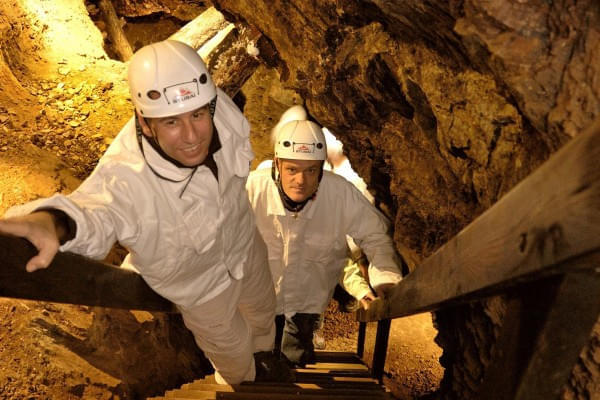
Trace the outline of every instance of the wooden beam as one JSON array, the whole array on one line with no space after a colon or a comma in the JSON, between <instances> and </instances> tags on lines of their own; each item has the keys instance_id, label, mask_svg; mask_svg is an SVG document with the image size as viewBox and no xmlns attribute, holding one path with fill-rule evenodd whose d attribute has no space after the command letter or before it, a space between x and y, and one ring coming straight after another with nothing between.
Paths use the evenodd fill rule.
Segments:
<instances>
[{"instance_id":1,"label":"wooden beam","mask_svg":"<svg viewBox=\"0 0 600 400\"><path fill-rule=\"evenodd\" d=\"M513 400L524 370L532 355L534 346L557 296L559 288L564 278L564 274L554 277L526 283L505 293L506 303L506 310L499 336L494 345L490 362L486 369L483 381L479 389L478 398L494 400Z\"/></svg>"},{"instance_id":2,"label":"wooden beam","mask_svg":"<svg viewBox=\"0 0 600 400\"><path fill-rule=\"evenodd\" d=\"M379 321L377 324L377 329L374 350L373 350L372 373L373 377L379 381L379 383L383 383L383 378L387 353L389 335L391 324L391 319L385 319Z\"/></svg>"},{"instance_id":3,"label":"wooden beam","mask_svg":"<svg viewBox=\"0 0 600 400\"><path fill-rule=\"evenodd\" d=\"M110 0L99 0L98 5L106 25L108 36L113 45L113 48L119 57L121 61L125 62L129 60L133 54L133 51L130 44L123 31L120 20Z\"/></svg>"},{"instance_id":4,"label":"wooden beam","mask_svg":"<svg viewBox=\"0 0 600 400\"><path fill-rule=\"evenodd\" d=\"M155 293L137 273L99 262L71 253L59 253L48 268L29 273L25 269L25 264L37 251L27 240L0 234L0 296L43 301L106 307L152 311L175 312L175 308L172 303Z\"/></svg>"},{"instance_id":5,"label":"wooden beam","mask_svg":"<svg viewBox=\"0 0 600 400\"><path fill-rule=\"evenodd\" d=\"M259 40L263 40L262 34L254 27L240 23L235 25L226 21L223 15L212 6L196 18L170 37L170 39L181 41L196 49L207 65L215 84L222 89L232 98L236 95L244 84L260 65L257 55L251 54L252 50L258 52L257 47Z\"/></svg>"},{"instance_id":6,"label":"wooden beam","mask_svg":"<svg viewBox=\"0 0 600 400\"><path fill-rule=\"evenodd\" d=\"M453 300L467 299L471 295L481 296L491 287L517 283L520 279L539 278L540 272L550 273L557 268L563 272L572 268L571 261L583 255L600 251L600 151L600 118L591 127L568 143L532 174L521 182L494 205L426 260L400 283L382 307L371 307L367 312L363 310L358 313L358 321L374 321L387 318L394 318L438 309Z\"/></svg>"},{"instance_id":7,"label":"wooden beam","mask_svg":"<svg viewBox=\"0 0 600 400\"><path fill-rule=\"evenodd\" d=\"M600 275L596 270L589 269L585 272L568 273L560 286L555 300L544 325L543 329L538 336L534 346L532 356L521 377L514 400L535 400L556 399L560 398L561 391L571 375L574 366L583 348L590 340L591 333L600 313ZM600 268L600 263L595 263L592 268Z\"/></svg>"},{"instance_id":8,"label":"wooden beam","mask_svg":"<svg viewBox=\"0 0 600 400\"><path fill-rule=\"evenodd\" d=\"M508 293L506 316L488 368L478 396L483 399L504 400L522 399L533 400L558 399L563 388L572 372L573 366L585 345L589 342L591 332L600 314L600 274L593 269L599 265L600 257L595 259L589 258L590 268L545 280L530 283Z\"/></svg>"},{"instance_id":9,"label":"wooden beam","mask_svg":"<svg viewBox=\"0 0 600 400\"><path fill-rule=\"evenodd\" d=\"M364 354L364 348L366 336L366 322L360 322L359 325L357 341L357 357L362 358Z\"/></svg>"},{"instance_id":10,"label":"wooden beam","mask_svg":"<svg viewBox=\"0 0 600 400\"><path fill-rule=\"evenodd\" d=\"M219 11L212 7L210 7L197 17L188 23L178 31L168 38L172 40L177 40L185 43L197 50L201 48L207 42L230 24Z\"/></svg>"},{"instance_id":11,"label":"wooden beam","mask_svg":"<svg viewBox=\"0 0 600 400\"><path fill-rule=\"evenodd\" d=\"M204 45L199 52L206 60L212 77L217 86L219 87L232 98L239 92L244 84L252 75L260 65L258 58L254 55L249 53L249 48L254 48L260 39L262 39L262 34L254 28L240 25L233 30L233 26L224 30Z\"/></svg>"}]
</instances>

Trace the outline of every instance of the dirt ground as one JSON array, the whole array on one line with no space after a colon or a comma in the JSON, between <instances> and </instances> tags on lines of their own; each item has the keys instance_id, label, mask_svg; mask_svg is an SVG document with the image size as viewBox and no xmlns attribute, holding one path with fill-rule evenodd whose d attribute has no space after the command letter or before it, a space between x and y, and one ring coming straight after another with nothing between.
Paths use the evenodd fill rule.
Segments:
<instances>
[{"instance_id":1,"label":"dirt ground","mask_svg":"<svg viewBox=\"0 0 600 400\"><path fill-rule=\"evenodd\" d=\"M69 193L91 172L99 157L132 113L125 80L125 65L108 57L103 49L103 38L87 15L83 2L75 0L47 1L24 1L8 0L0 5L0 104L0 216L11 206L58 192ZM94 311L87 307L0 298L0 399L114 399L127 398L126 378L135 379L135 374L125 369L144 368L144 360L130 360L132 365L118 366L110 358L124 349L94 349L89 346L90 336L99 334L92 329ZM388 354L386 384L401 399L417 398L436 389L443 372L437 361L442 352L434 343L435 330L428 314L393 321ZM356 348L357 326L352 314L338 313L333 302L326 315L325 330L327 350L351 351ZM132 324L143 324L153 317L133 313ZM368 338L374 336L373 327L369 327ZM257 121L257 115L251 115L248 120Z\"/></svg>"}]
</instances>

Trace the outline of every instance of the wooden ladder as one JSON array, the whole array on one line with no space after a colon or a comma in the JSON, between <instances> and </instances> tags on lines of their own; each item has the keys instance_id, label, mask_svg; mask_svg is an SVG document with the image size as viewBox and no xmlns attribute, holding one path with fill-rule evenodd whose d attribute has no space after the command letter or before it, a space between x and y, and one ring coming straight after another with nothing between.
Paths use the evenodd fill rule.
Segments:
<instances>
[{"instance_id":1,"label":"wooden ladder","mask_svg":"<svg viewBox=\"0 0 600 400\"><path fill-rule=\"evenodd\" d=\"M279 400L296 399L319 400L357 399L361 400L374 399L393 399L388 392L370 373L367 367L355 353L316 351L317 362L300 369L295 369L296 382L292 383L245 382L238 385L217 385L213 375L184 385L179 389L167 391L164 396L152 397L147 400L200 399L204 400L215 399L267 400Z\"/></svg>"}]
</instances>

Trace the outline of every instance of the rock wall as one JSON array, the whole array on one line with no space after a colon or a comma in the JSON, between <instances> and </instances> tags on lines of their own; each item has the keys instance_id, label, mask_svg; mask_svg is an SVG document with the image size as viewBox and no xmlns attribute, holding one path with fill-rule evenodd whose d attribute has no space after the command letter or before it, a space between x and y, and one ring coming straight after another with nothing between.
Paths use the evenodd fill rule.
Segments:
<instances>
[{"instance_id":1,"label":"rock wall","mask_svg":"<svg viewBox=\"0 0 600 400\"><path fill-rule=\"evenodd\" d=\"M261 54L266 64L277 66L283 86L294 90L304 98L310 115L333 132L343 143L354 168L363 176L382 208L394 222L394 240L411 270L544 161L550 154L600 116L600 5L594 1L472 1L363 1L339 0L334 2L214 0L214 4L229 20L247 23L261 31L272 43L272 50ZM496 299L439 313L437 320L440 331L438 342L446 349L442 362L447 372L440 393L445 398L475 398L505 311L502 299Z\"/></svg>"},{"instance_id":2,"label":"rock wall","mask_svg":"<svg viewBox=\"0 0 600 400\"><path fill-rule=\"evenodd\" d=\"M395 244L411 270L509 190L559 147L600 116L600 3L596 0L515 1L497 0L318 1L214 0L214 4L232 22L244 22L264 34L259 50L264 67L277 69L256 76L253 97L263 103L247 102L246 107L260 117L261 105L273 111L265 120L275 121L289 103L273 103L273 96L259 91L272 79L280 79L284 92L281 97L293 102L303 98L311 116L331 130L342 142L354 167L368 183L380 207L393 222ZM0 12L0 98L0 125L4 128L26 127L34 132L52 123L52 113L38 113L39 106L48 111L63 98L40 98L31 76L44 76L42 59L53 59L59 75L72 79L106 63L113 72L123 67L108 61L98 45L100 32L91 29L82 0L64 1L75 11L37 13L39 18L62 17L65 23L81 22L85 35L69 35L92 44L84 64L67 70L58 46L37 39L61 24L46 20L34 20L12 0ZM507 310L502 297L441 312L436 315L446 374L438 394L442 398L475 398ZM144 15L150 27L156 14L170 16L175 27L206 7L205 2L186 0L113 1L121 17L131 19ZM584 350L563 397L571 399L593 398L599 385L598 325L588 347ZM109 329L112 313L97 319L89 343L98 347L120 336ZM108 137L110 121L91 122L93 114L85 123L91 136ZM111 103L116 116L105 115L110 120L129 117L131 109L123 104ZM88 85L67 86L69 94L91 87L90 103L99 87ZM40 83L57 90L66 85L59 76ZM122 78L106 90L125 98ZM32 111L19 117L9 110L27 103ZM80 46L70 46L69 58L79 57ZM261 126L258 137L268 140L268 128ZM255 148L270 148L254 138ZM139 32L140 44L150 36ZM61 135L56 144L72 140ZM159 331L170 337L169 329L159 327ZM162 29L170 31L172 26L163 22Z\"/></svg>"}]
</instances>

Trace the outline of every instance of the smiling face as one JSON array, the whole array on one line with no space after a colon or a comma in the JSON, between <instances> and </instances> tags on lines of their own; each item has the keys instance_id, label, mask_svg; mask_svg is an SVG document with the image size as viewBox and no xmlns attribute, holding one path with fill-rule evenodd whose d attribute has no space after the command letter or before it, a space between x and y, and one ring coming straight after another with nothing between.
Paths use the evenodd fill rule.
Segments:
<instances>
[{"instance_id":1,"label":"smiling face","mask_svg":"<svg viewBox=\"0 0 600 400\"><path fill-rule=\"evenodd\" d=\"M144 134L148 137L154 137L161 148L167 155L186 166L193 167L202 163L207 156L213 133L213 125L208 105L195 110L173 116L158 118L139 118L141 127Z\"/></svg>"},{"instance_id":2,"label":"smiling face","mask_svg":"<svg viewBox=\"0 0 600 400\"><path fill-rule=\"evenodd\" d=\"M303 160L277 159L276 161L280 173L282 188L286 195L295 202L303 202L312 196L317 190L319 183L319 177L323 162L319 160Z\"/></svg>"}]
</instances>

